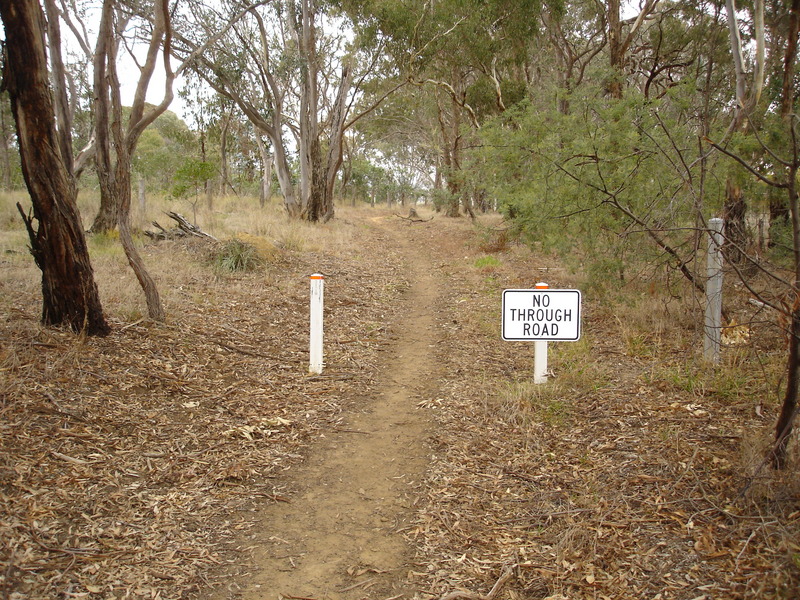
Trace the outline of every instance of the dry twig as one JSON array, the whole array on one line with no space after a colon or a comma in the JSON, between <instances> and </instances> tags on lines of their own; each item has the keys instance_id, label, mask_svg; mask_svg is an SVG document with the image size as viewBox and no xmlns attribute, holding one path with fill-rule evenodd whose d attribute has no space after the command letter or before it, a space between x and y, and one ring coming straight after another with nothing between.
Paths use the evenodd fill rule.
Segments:
<instances>
[{"instance_id":1,"label":"dry twig","mask_svg":"<svg viewBox=\"0 0 800 600\"><path fill-rule=\"evenodd\" d=\"M506 567L488 594L482 595L474 592L459 590L447 593L438 600L457 600L461 599L468 600L494 600L504 586L514 575L514 568L518 565L511 565Z\"/></svg>"}]
</instances>

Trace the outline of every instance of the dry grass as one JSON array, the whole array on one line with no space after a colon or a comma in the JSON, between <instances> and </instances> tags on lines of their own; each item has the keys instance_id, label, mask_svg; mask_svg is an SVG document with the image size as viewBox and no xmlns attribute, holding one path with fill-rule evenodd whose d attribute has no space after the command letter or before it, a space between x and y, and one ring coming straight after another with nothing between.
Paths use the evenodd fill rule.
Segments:
<instances>
[{"instance_id":1,"label":"dry grass","mask_svg":"<svg viewBox=\"0 0 800 600\"><path fill-rule=\"evenodd\" d=\"M212 210L203 204L197 207L197 225L221 240L239 239L255 246L267 263L279 266L286 255L324 253L337 256L352 253L358 237L358 227L348 220L348 214L357 209L346 207L338 209L336 221L322 226L290 219L276 199L261 209L256 199L228 196L214 199ZM212 279L217 275L206 267L213 261L210 249L201 242L151 244L147 237L139 235L137 239L141 249L147 246L145 262L159 287L168 314L185 302L185 294L180 290L189 282L198 284ZM128 265L116 235L88 235L90 253L103 304L110 316L124 322L136 321L147 314L140 287ZM0 193L0 256L4 269L3 285L19 289L38 285L38 273L28 251L28 238L15 204L31 205L27 195L20 193ZM145 229L154 229L150 224L154 220L169 228L170 221L165 213L172 210L190 215L187 203L168 198L149 197L145 214L140 214L138 203L133 208L132 222ZM95 190L83 190L78 198L85 229L89 226L99 204L99 197ZM267 265L264 276L268 278L271 268Z\"/></svg>"},{"instance_id":2,"label":"dry grass","mask_svg":"<svg viewBox=\"0 0 800 600\"><path fill-rule=\"evenodd\" d=\"M260 500L280 501L283 490L273 476L289 468L322 431L340 422L348 401L376 389L377 353L390 340L388 328L398 296L406 291L402 256L388 251L363 214L340 208L336 222L316 228L289 221L275 204L262 211L253 199L218 199L213 212L201 207L198 223L222 239L245 235L264 242L269 259L262 272L221 276L212 270L203 243L142 244L146 262L158 279L170 319L164 328L141 322L144 302L114 239L90 239L101 294L116 330L108 340L88 340L38 326L38 273L25 249L26 240L10 196L0 197L3 344L0 353L0 442L5 463L0 461L0 539L4 544L0 591L10 598L53 598L63 593L110 598L198 597L222 564L244 562L236 534L252 527L250 508ZM435 349L441 374L437 396L419 399L439 424L429 441L434 459L417 501L417 523L405 533L418 552L411 577L424 600L457 588L487 591L510 564L515 574L501 600L529 598L794 599L800 588L800 490L796 470L781 473L759 468L773 431L783 371L784 346L772 318L749 305L740 289L729 310L752 330L746 343L725 348L719 368L701 362L691 293L670 293L635 280L604 300L584 296L584 336L580 343L551 345L553 378L544 387L532 385L533 354L531 345L499 341L499 291L545 281L555 288L581 287L581 274L563 271L557 261L512 245L483 265L480 240L466 223L436 219L428 225L449 245L432 265L445 291L435 309L442 339ZM337 318L329 362L342 378L312 382L304 375L303 348L289 333L303 326L307 274L318 270L335 275L341 291L330 299ZM796 442L792 444L793 466L800 460Z\"/></svg>"}]
</instances>

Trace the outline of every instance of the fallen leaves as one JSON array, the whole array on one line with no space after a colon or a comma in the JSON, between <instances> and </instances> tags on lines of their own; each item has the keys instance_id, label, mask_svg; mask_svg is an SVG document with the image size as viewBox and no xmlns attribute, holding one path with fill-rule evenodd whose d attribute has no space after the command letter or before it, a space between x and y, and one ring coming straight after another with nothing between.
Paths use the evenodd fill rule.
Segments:
<instances>
[{"instance_id":1,"label":"fallen leaves","mask_svg":"<svg viewBox=\"0 0 800 600\"><path fill-rule=\"evenodd\" d=\"M377 355L387 346L393 299L405 290L399 258L374 248L359 257L295 257L273 276L269 290L254 276L228 281L188 277L180 282L183 303L172 308L180 316L167 327L154 327L141 320L118 325L107 340L84 340L56 330L41 329L23 308L35 303L35 288L2 297L3 347L0 356L0 592L9 598L197 598L249 559L241 537L252 528L252 509L259 502L291 502L279 474L288 473L317 436L343 429L342 413L375 383ZM471 278L462 250L473 235L466 226L447 224L439 275L447 292L435 308L442 337L436 348L440 376L436 393L416 403L439 423L428 444L434 459L414 505L418 518L403 532L417 553L408 575L422 600L458 595L495 600L629 598L684 599L793 597L800 584L800 513L790 485L778 486L766 505L737 500L742 430L769 407L737 406L705 388L687 394L671 383L643 378L650 367L645 358L628 356L610 325L594 319L584 329L595 335L590 359L604 380L588 392L567 393L537 414L503 404L507 387L530 378L532 352L497 339L498 291L504 283L529 280L531 257L520 249L507 253L489 283L483 275ZM295 335L306 327L306 274L320 269L329 274L328 367L322 377L307 377L304 342ZM352 593L373 593L371 567L351 567Z\"/></svg>"},{"instance_id":2,"label":"fallen leaves","mask_svg":"<svg viewBox=\"0 0 800 600\"><path fill-rule=\"evenodd\" d=\"M297 254L271 277L279 291L265 291L261 273L231 281L194 276L206 266L188 260L186 273L172 273L185 304L171 307L172 321L164 327L141 321L117 323L108 339L84 339L62 331L40 328L33 319L19 317L16 307L37 303L36 288L3 296L1 303L3 347L0 386L0 598L180 598L211 590L216 577L243 563L238 535L252 526L251 506L260 501L290 501L275 476L295 464L318 432L339 428L344 403L363 394L372 381L384 335L368 325L390 313L392 296L379 280L397 277L397 264L382 258L366 272L354 259L315 256L314 270ZM337 275L329 279L327 334L359 343L332 344L325 350L330 372L341 376L326 378L324 388L307 376L305 341L307 290L305 274L321 267Z\"/></svg>"},{"instance_id":3,"label":"fallen leaves","mask_svg":"<svg viewBox=\"0 0 800 600\"><path fill-rule=\"evenodd\" d=\"M531 378L532 354L524 345L502 343L486 324L496 312L500 289L531 270L531 256L517 262L511 252L497 272L496 295L488 294L486 279L463 276L447 280L448 294L439 308L447 332L439 347L446 375L437 398L420 399L419 407L432 413L439 423L432 444L435 460L428 476L417 522L405 534L419 548L413 577L423 598L436 598L454 589L486 590L509 563L516 564L517 575L506 598L656 598L665 599L726 598L790 598L800 587L800 565L789 551L775 548L800 537L800 521L791 495L765 506L735 499L743 478L739 445L743 427L753 419L753 407L729 402L713 389L682 390L671 384L647 379L648 366L643 358L627 356L610 323L591 321L584 324L594 348L583 360L588 373L607 373L608 383L587 393L567 391L538 413L504 405L509 386ZM459 329L446 326L456 300L468 298L471 311L459 313ZM612 359L614 369L602 369ZM594 313L590 298L587 315Z\"/></svg>"}]
</instances>

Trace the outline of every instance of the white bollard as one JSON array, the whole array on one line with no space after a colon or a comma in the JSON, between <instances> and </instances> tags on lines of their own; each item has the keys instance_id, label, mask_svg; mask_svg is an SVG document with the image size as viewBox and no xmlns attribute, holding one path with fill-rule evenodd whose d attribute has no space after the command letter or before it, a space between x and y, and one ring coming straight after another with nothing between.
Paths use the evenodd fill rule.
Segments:
<instances>
[{"instance_id":1,"label":"white bollard","mask_svg":"<svg viewBox=\"0 0 800 600\"><path fill-rule=\"evenodd\" d=\"M704 343L704 359L718 365L720 357L722 319L721 317L722 309L723 261L722 251L723 237L722 233L723 227L723 219L713 218L708 221L709 235L707 263L706 301Z\"/></svg>"},{"instance_id":2,"label":"white bollard","mask_svg":"<svg viewBox=\"0 0 800 600\"><path fill-rule=\"evenodd\" d=\"M548 356L548 341L536 340L534 343L534 384L542 384L547 382ZM549 284L540 282L534 285L535 289L549 289Z\"/></svg>"},{"instance_id":3,"label":"white bollard","mask_svg":"<svg viewBox=\"0 0 800 600\"><path fill-rule=\"evenodd\" d=\"M310 276L310 337L309 370L309 374L321 374L323 369L323 317L324 295L324 275L317 273Z\"/></svg>"}]
</instances>

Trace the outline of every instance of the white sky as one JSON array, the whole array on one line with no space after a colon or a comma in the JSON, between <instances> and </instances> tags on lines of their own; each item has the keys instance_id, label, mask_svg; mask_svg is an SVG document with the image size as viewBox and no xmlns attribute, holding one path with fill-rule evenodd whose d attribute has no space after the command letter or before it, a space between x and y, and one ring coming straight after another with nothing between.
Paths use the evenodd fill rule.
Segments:
<instances>
[{"instance_id":1,"label":"white sky","mask_svg":"<svg viewBox=\"0 0 800 600\"><path fill-rule=\"evenodd\" d=\"M139 70L132 58L125 53L120 59L118 70L121 88L121 96L123 105L128 106L132 104L139 77ZM163 62L159 59L149 87L146 99L148 103L158 104L163 100L165 89L165 75L163 67ZM174 98L169 108L187 123L191 122L184 103L178 94L183 85L183 78L177 78L173 85ZM171 68L175 68L174 61Z\"/></svg>"}]
</instances>

